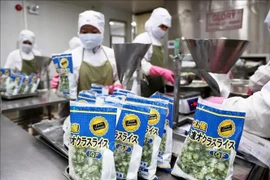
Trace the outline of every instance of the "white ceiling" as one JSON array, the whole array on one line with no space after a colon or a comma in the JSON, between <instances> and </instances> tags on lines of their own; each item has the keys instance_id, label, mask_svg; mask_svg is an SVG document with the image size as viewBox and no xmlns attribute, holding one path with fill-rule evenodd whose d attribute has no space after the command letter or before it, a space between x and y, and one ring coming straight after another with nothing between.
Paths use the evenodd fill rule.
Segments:
<instances>
[{"instance_id":1,"label":"white ceiling","mask_svg":"<svg viewBox=\"0 0 270 180\"><path fill-rule=\"evenodd\" d=\"M79 6L85 7L89 6L89 8L93 6L105 6L112 7L116 9L122 10L134 13L138 13L150 11L158 7L162 7L164 4L164 0L93 0L83 0L85 1L79 0L76 1L60 0L63 1L66 3L73 4Z\"/></svg>"}]
</instances>

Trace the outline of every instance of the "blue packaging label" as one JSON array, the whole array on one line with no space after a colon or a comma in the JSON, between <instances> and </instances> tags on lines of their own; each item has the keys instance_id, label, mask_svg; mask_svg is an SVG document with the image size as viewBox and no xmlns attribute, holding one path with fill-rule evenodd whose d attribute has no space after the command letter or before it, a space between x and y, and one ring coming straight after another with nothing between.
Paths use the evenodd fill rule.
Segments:
<instances>
[{"instance_id":1,"label":"blue packaging label","mask_svg":"<svg viewBox=\"0 0 270 180\"><path fill-rule=\"evenodd\" d=\"M81 102L84 101L88 103L95 103L96 101L96 96L87 92L80 92L78 96L77 101Z\"/></svg>"},{"instance_id":2,"label":"blue packaging label","mask_svg":"<svg viewBox=\"0 0 270 180\"><path fill-rule=\"evenodd\" d=\"M173 173L178 172L177 168L181 169L183 173L198 179L216 180L219 179L228 179L228 175L232 170L233 162L239 145L243 130L244 125L245 113L218 109L207 104L198 103L193 123L190 129L189 134L185 142L185 144L177 160ZM197 169L201 169L201 172L198 173Z\"/></svg>"},{"instance_id":3,"label":"blue packaging label","mask_svg":"<svg viewBox=\"0 0 270 180\"><path fill-rule=\"evenodd\" d=\"M115 126L116 120L116 116L117 108L109 107L96 107L82 106L84 107L76 106L70 106L71 132L71 140L70 142L72 146L88 148L98 149L102 149L109 148L112 152L114 149Z\"/></svg>"},{"instance_id":4,"label":"blue packaging label","mask_svg":"<svg viewBox=\"0 0 270 180\"><path fill-rule=\"evenodd\" d=\"M170 127L171 129L173 126L173 116L174 100L171 98L167 97L162 94L157 92L157 93L154 94L149 98L160 99L168 101L168 110L166 118L166 125L167 123Z\"/></svg>"},{"instance_id":5,"label":"blue packaging label","mask_svg":"<svg viewBox=\"0 0 270 180\"><path fill-rule=\"evenodd\" d=\"M167 103L162 102L158 101L152 101L148 99L139 97L138 98L134 96L127 96L126 101L126 102L130 102L141 105L147 105L151 106L150 114L148 122L147 133L145 133L149 136L154 136L158 135L158 136L162 137L163 132L166 119L167 109Z\"/></svg>"},{"instance_id":6,"label":"blue packaging label","mask_svg":"<svg viewBox=\"0 0 270 180\"><path fill-rule=\"evenodd\" d=\"M138 145L142 147L144 143L144 140L147 127L147 122L149 118L150 108L142 106L136 106L129 104L123 104L121 108L121 112L118 123L117 123L115 139L115 150L114 154L115 158L115 163L117 175L117 179L120 180L120 179L125 180L129 169L130 164L133 164L137 162L131 162L131 157L133 153L133 149L134 145Z\"/></svg>"}]
</instances>

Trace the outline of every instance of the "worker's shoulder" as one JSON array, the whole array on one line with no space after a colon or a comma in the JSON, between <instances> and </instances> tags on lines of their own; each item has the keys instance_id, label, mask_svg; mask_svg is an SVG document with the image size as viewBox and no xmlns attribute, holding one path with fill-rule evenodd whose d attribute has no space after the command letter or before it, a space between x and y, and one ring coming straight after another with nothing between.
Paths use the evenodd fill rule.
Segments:
<instances>
[{"instance_id":1,"label":"worker's shoulder","mask_svg":"<svg viewBox=\"0 0 270 180\"><path fill-rule=\"evenodd\" d=\"M270 81L264 85L261 91L262 95L263 98L266 104L270 107Z\"/></svg>"},{"instance_id":2,"label":"worker's shoulder","mask_svg":"<svg viewBox=\"0 0 270 180\"><path fill-rule=\"evenodd\" d=\"M20 55L20 50L18 49L15 50L9 53L9 56L15 56Z\"/></svg>"},{"instance_id":3,"label":"worker's shoulder","mask_svg":"<svg viewBox=\"0 0 270 180\"><path fill-rule=\"evenodd\" d=\"M134 39L133 43L141 43L146 44L151 43L151 40L147 32L145 32L140 34Z\"/></svg>"},{"instance_id":4,"label":"worker's shoulder","mask_svg":"<svg viewBox=\"0 0 270 180\"><path fill-rule=\"evenodd\" d=\"M105 51L107 55L113 55L114 57L114 52L112 48L105 46L102 45L103 50Z\"/></svg>"},{"instance_id":5,"label":"worker's shoulder","mask_svg":"<svg viewBox=\"0 0 270 180\"><path fill-rule=\"evenodd\" d=\"M34 56L35 55L41 56L41 53L37 50L33 49Z\"/></svg>"}]
</instances>

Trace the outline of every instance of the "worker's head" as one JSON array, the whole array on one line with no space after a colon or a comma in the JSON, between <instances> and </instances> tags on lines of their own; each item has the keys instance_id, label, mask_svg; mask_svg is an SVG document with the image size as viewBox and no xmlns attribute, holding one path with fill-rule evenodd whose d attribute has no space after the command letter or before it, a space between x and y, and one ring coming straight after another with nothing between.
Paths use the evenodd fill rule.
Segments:
<instances>
[{"instance_id":1,"label":"worker's head","mask_svg":"<svg viewBox=\"0 0 270 180\"><path fill-rule=\"evenodd\" d=\"M27 54L31 52L33 48L33 46L35 43L35 34L32 32L28 30L22 30L20 33L19 39L20 45L21 50L26 53L27 53Z\"/></svg>"},{"instance_id":2,"label":"worker's head","mask_svg":"<svg viewBox=\"0 0 270 180\"><path fill-rule=\"evenodd\" d=\"M147 21L145 25L145 28L147 32L153 34L156 38L160 40L164 37L167 32L168 28L172 27L171 26L171 16L167 10L163 8L156 8L152 13L150 17Z\"/></svg>"},{"instance_id":3,"label":"worker's head","mask_svg":"<svg viewBox=\"0 0 270 180\"><path fill-rule=\"evenodd\" d=\"M72 50L82 45L81 40L77 37L72 37L74 38L70 39L69 44L69 50Z\"/></svg>"},{"instance_id":4,"label":"worker's head","mask_svg":"<svg viewBox=\"0 0 270 180\"><path fill-rule=\"evenodd\" d=\"M88 49L92 49L96 47L101 45L103 40L104 28L105 19L104 21L104 15L98 12L94 11L90 10L92 11L86 11L82 13L79 15L78 28L79 36L84 48Z\"/></svg>"},{"instance_id":5,"label":"worker's head","mask_svg":"<svg viewBox=\"0 0 270 180\"><path fill-rule=\"evenodd\" d=\"M264 21L267 25L267 27L269 31L270 34L270 11L269 9L268 15L266 17L265 21Z\"/></svg>"}]
</instances>

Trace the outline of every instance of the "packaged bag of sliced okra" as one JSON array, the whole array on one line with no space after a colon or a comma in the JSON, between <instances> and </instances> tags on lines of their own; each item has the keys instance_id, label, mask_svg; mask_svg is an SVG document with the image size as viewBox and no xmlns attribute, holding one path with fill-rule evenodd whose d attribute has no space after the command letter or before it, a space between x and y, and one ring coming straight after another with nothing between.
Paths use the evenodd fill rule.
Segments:
<instances>
[{"instance_id":1,"label":"packaged bag of sliced okra","mask_svg":"<svg viewBox=\"0 0 270 180\"><path fill-rule=\"evenodd\" d=\"M5 87L9 84L10 80L11 70L10 68L1 68L0 71L0 87L3 88L7 88Z\"/></svg>"},{"instance_id":2,"label":"packaged bag of sliced okra","mask_svg":"<svg viewBox=\"0 0 270 180\"><path fill-rule=\"evenodd\" d=\"M117 125L116 129L115 142L115 152L114 150L115 163L117 179L120 180L136 180L138 171L140 166L140 160L142 156L144 141L145 136L150 112L150 108L146 106L133 105L129 104L123 104Z\"/></svg>"},{"instance_id":3,"label":"packaged bag of sliced okra","mask_svg":"<svg viewBox=\"0 0 270 180\"><path fill-rule=\"evenodd\" d=\"M4 94L9 95L17 95L19 93L22 83L24 79L24 76L23 76L19 74L12 74L10 77L10 81L8 85L7 83L6 89L6 93Z\"/></svg>"},{"instance_id":4,"label":"packaged bag of sliced okra","mask_svg":"<svg viewBox=\"0 0 270 180\"><path fill-rule=\"evenodd\" d=\"M183 149L180 152L172 172L173 175L192 180L231 180L233 172L233 165L236 153L242 134L244 123L245 113L241 112L236 112L227 108L222 105L214 104L202 101L198 104L194 119L188 136L185 141Z\"/></svg>"},{"instance_id":5,"label":"packaged bag of sliced okra","mask_svg":"<svg viewBox=\"0 0 270 180\"><path fill-rule=\"evenodd\" d=\"M56 68L56 70L59 75L59 83L57 91L57 93L60 97L61 96L71 99L76 99L77 93L77 85L75 77L75 74L73 70L72 54L59 54L61 55L56 55L52 56L53 62Z\"/></svg>"},{"instance_id":6,"label":"packaged bag of sliced okra","mask_svg":"<svg viewBox=\"0 0 270 180\"><path fill-rule=\"evenodd\" d=\"M139 170L139 176L140 176L145 179L149 180L150 179L157 179L156 174L157 163L160 144L164 129L166 118L167 109L168 103L160 100L156 100L144 98L138 96L128 95L126 99L126 103L131 103L137 105L146 105L150 107L150 114L147 127L146 134L144 141L143 150L141 161L141 164Z\"/></svg>"},{"instance_id":7,"label":"packaged bag of sliced okra","mask_svg":"<svg viewBox=\"0 0 270 180\"><path fill-rule=\"evenodd\" d=\"M77 102L71 102L70 113L71 128L71 132L69 152L69 160L70 174L73 179L78 180L115 180L116 176L114 158L113 154L114 150L115 127L116 119L117 108L111 107L102 106L98 106L91 104L84 104Z\"/></svg>"},{"instance_id":8,"label":"packaged bag of sliced okra","mask_svg":"<svg viewBox=\"0 0 270 180\"><path fill-rule=\"evenodd\" d=\"M173 98L170 98L158 92L157 92L154 94L149 98L160 99L168 101L168 108L165 126L162 138L161 143L159 150L158 163L158 167L166 170L170 172L171 170L171 165L170 165L172 153L173 131L173 102L174 104Z\"/></svg>"},{"instance_id":9,"label":"packaged bag of sliced okra","mask_svg":"<svg viewBox=\"0 0 270 180\"><path fill-rule=\"evenodd\" d=\"M31 73L30 78L31 79L30 83L28 87L28 93L35 93L37 90L40 80L40 79L37 74Z\"/></svg>"},{"instance_id":10,"label":"packaged bag of sliced okra","mask_svg":"<svg viewBox=\"0 0 270 180\"><path fill-rule=\"evenodd\" d=\"M77 99L77 101L85 101L89 103L95 103L96 101L96 96L95 95L90 93L86 91L81 91L78 96Z\"/></svg>"},{"instance_id":11,"label":"packaged bag of sliced okra","mask_svg":"<svg viewBox=\"0 0 270 180\"><path fill-rule=\"evenodd\" d=\"M109 90L108 87L102 86L103 85L92 84L91 86L91 90L90 91L94 94L101 94L108 95L109 94Z\"/></svg>"}]
</instances>

